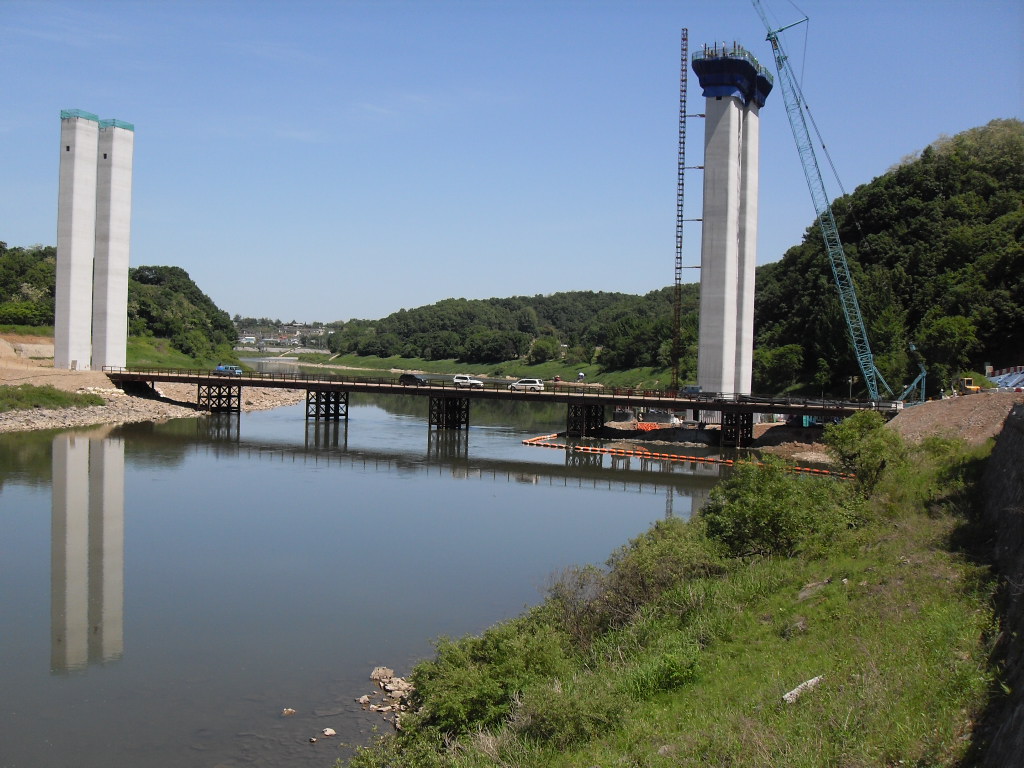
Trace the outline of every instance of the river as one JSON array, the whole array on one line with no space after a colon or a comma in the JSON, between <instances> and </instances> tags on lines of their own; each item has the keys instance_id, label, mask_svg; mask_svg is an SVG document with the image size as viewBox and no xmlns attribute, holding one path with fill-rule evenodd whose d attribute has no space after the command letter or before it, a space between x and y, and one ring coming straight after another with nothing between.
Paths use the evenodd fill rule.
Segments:
<instances>
[{"instance_id":1,"label":"river","mask_svg":"<svg viewBox=\"0 0 1024 768\"><path fill-rule=\"evenodd\" d=\"M1 768L146 768L284 766L327 768L387 723L354 701L373 690L368 673L379 664L407 673L438 636L475 633L540 601L552 575L574 564L601 563L618 547L667 514L688 518L718 479L715 465L640 463L639 459L593 455L576 458L564 451L527 446L522 439L564 429L564 410L522 404L472 404L470 429L450 434L427 430L425 397L353 398L347 424L307 424L303 404L266 411L72 432L0 434L0 610L2 614L0 752ZM338 737L309 742L328 726Z\"/></svg>"}]
</instances>

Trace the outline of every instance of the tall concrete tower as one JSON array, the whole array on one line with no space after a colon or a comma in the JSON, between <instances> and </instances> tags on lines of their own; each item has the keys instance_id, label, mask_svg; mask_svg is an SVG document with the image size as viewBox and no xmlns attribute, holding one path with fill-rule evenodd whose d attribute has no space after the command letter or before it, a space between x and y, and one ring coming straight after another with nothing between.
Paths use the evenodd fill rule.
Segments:
<instances>
[{"instance_id":1,"label":"tall concrete tower","mask_svg":"<svg viewBox=\"0 0 1024 768\"><path fill-rule=\"evenodd\" d=\"M132 125L116 120L102 120L99 125L95 263L92 326L93 332L92 367L114 366L123 367L126 362L128 274L130 250L131 203L134 132Z\"/></svg>"},{"instance_id":2,"label":"tall concrete tower","mask_svg":"<svg viewBox=\"0 0 1024 768\"><path fill-rule=\"evenodd\" d=\"M56 368L89 369L91 361L91 318L95 232L97 164L99 121L98 116L79 110L61 111L61 151L59 169L58 228L55 298L54 363Z\"/></svg>"},{"instance_id":3,"label":"tall concrete tower","mask_svg":"<svg viewBox=\"0 0 1024 768\"><path fill-rule=\"evenodd\" d=\"M694 54L693 65L706 99L703 221L701 263L701 291L697 381L704 391L747 395L751 391L753 336L754 273L756 256L759 141L759 111L772 87L771 75L742 46L715 45Z\"/></svg>"},{"instance_id":4,"label":"tall concrete tower","mask_svg":"<svg viewBox=\"0 0 1024 768\"><path fill-rule=\"evenodd\" d=\"M54 364L56 368L86 369L107 365L124 366L127 331L127 279L129 256L132 168L134 130L132 125L116 120L100 120L96 115L80 110L62 110L61 115L61 145L59 186L54 345Z\"/></svg>"}]
</instances>

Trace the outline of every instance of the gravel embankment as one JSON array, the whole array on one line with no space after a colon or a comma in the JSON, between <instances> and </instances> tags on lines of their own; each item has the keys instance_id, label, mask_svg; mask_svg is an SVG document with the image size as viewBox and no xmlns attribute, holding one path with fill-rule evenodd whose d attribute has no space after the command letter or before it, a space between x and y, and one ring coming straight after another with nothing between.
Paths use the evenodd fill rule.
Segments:
<instances>
[{"instance_id":1,"label":"gravel embankment","mask_svg":"<svg viewBox=\"0 0 1024 768\"><path fill-rule=\"evenodd\" d=\"M80 391L96 393L106 400L106 405L83 408L45 409L22 410L0 413L0 432L12 432L32 430L63 429L101 424L112 425L144 421L163 421L171 419L204 416L207 412L194 407L195 387L187 385L166 385L160 388L162 396L178 401L157 400L127 395L112 387L106 388L86 387ZM277 390L261 391L243 388L243 411L263 410L299 402L305 398L302 390Z\"/></svg>"},{"instance_id":2,"label":"gravel embankment","mask_svg":"<svg viewBox=\"0 0 1024 768\"><path fill-rule=\"evenodd\" d=\"M197 391L195 385L165 384L158 387L163 400L159 400L127 395L114 387L107 377L99 372L57 371L51 368L20 364L8 358L0 361L0 385L51 385L67 391L96 393L106 401L105 405L81 408L19 410L0 413L0 433L35 430L75 428L100 424L112 425L144 421L164 421L169 419L203 416L206 412L195 407ZM242 390L243 411L263 410L304 401L304 390L264 390L249 387Z\"/></svg>"}]
</instances>

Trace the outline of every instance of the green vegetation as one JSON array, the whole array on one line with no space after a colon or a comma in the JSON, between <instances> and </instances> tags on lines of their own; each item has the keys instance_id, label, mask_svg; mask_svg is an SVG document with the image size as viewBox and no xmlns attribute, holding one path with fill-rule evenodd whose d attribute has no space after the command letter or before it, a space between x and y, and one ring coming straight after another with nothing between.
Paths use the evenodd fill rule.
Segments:
<instances>
[{"instance_id":1,"label":"green vegetation","mask_svg":"<svg viewBox=\"0 0 1024 768\"><path fill-rule=\"evenodd\" d=\"M167 339L175 350L194 360L222 360L232 356L231 350L236 338L234 326L229 316L221 310L198 288L185 271L177 267L142 266L129 270L128 299L129 332L131 336ZM0 241L0 327L4 332L37 335L53 335L56 250L53 246L11 247Z\"/></svg>"},{"instance_id":2,"label":"green vegetation","mask_svg":"<svg viewBox=\"0 0 1024 768\"><path fill-rule=\"evenodd\" d=\"M568 292L542 296L479 300L448 299L429 306L400 311L376 321L356 320L343 324L328 337L328 348L335 354L414 359L430 362L457 361L464 365L549 366L558 371L586 369L596 364L602 372L640 368L665 369L670 364L671 342L672 290L666 287L643 296L598 292ZM684 291L686 324L684 376L694 374L696 362L697 285L687 285ZM527 374L544 376L535 369L526 369Z\"/></svg>"},{"instance_id":3,"label":"green vegetation","mask_svg":"<svg viewBox=\"0 0 1024 768\"><path fill-rule=\"evenodd\" d=\"M1020 120L996 120L985 126L934 142L915 159L907 161L834 203L835 216L847 251L879 369L894 388L917 375L907 344L914 341L928 368L929 395L949 387L960 371L989 361L999 368L1024 361L1024 124ZM789 249L780 261L759 268L755 314L758 378L764 389L781 389L794 382L817 383L827 391L842 391L848 377L859 375L849 344L818 228L810 227L802 244Z\"/></svg>"},{"instance_id":4,"label":"green vegetation","mask_svg":"<svg viewBox=\"0 0 1024 768\"><path fill-rule=\"evenodd\" d=\"M14 324L0 324L0 333L7 334L12 334L49 337L53 336L53 325L43 326L22 325Z\"/></svg>"},{"instance_id":5,"label":"green vegetation","mask_svg":"<svg viewBox=\"0 0 1024 768\"><path fill-rule=\"evenodd\" d=\"M310 372L334 373L352 373L351 369L364 369L383 373L393 370L411 370L440 375L459 373L469 373L483 377L536 378L551 380L556 374L566 381L575 381L578 373L582 371L590 383L597 382L610 387L663 388L667 383L665 369L641 368L618 371L606 371L597 365L567 365L565 361L551 361L533 366L524 360L502 362L495 364L470 364L453 359L427 360L420 358L362 356L353 354L335 355L308 353L298 355L300 363L331 366L337 370L328 369L321 371L312 368Z\"/></svg>"},{"instance_id":6,"label":"green vegetation","mask_svg":"<svg viewBox=\"0 0 1024 768\"><path fill-rule=\"evenodd\" d=\"M129 336L126 354L128 366L191 369L210 369L221 363L240 364L235 352L224 344L206 356L195 357L185 354L174 346L172 340L148 336Z\"/></svg>"},{"instance_id":7,"label":"green vegetation","mask_svg":"<svg viewBox=\"0 0 1024 768\"><path fill-rule=\"evenodd\" d=\"M54 294L56 267L56 247L33 246L29 248L7 247L6 243L0 241L0 325L33 326L52 325L54 314Z\"/></svg>"},{"instance_id":8,"label":"green vegetation","mask_svg":"<svg viewBox=\"0 0 1024 768\"><path fill-rule=\"evenodd\" d=\"M863 418L828 429L828 440L849 468L878 470L861 482L845 482L791 473L779 462L743 466L716 487L706 508L691 522L665 519L612 555L605 567L574 567L555 579L543 604L480 635L439 641L436 656L413 669L414 705L402 718L402 729L361 750L349 763L354 768L521 765L570 766L957 765L967 752L974 723L983 710L992 680L986 663L994 620L988 570L950 544L969 540L973 482L984 455L952 440L932 439L919 446L905 445L882 425ZM783 702L783 694L820 675L820 683L793 703Z\"/></svg>"},{"instance_id":9,"label":"green vegetation","mask_svg":"<svg viewBox=\"0 0 1024 768\"><path fill-rule=\"evenodd\" d=\"M185 271L178 267L154 267L135 267L129 271L129 293L128 300L129 332L131 336L153 337L170 340L171 346L188 357L207 360L220 359L230 355L236 338L234 326L228 314L220 309L198 288Z\"/></svg>"},{"instance_id":10,"label":"green vegetation","mask_svg":"<svg viewBox=\"0 0 1024 768\"><path fill-rule=\"evenodd\" d=\"M50 386L36 386L28 384L15 386L0 386L0 413L9 411L38 408L43 409L57 409L69 407L82 407L103 405L105 401L100 396L92 394L80 394L63 391Z\"/></svg>"}]
</instances>

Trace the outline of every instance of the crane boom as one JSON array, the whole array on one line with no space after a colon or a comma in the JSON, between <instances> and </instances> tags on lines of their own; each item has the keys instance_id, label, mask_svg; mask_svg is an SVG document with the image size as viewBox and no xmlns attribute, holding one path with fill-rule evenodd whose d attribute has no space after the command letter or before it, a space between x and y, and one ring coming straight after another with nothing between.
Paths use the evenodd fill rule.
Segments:
<instances>
[{"instance_id":1,"label":"crane boom","mask_svg":"<svg viewBox=\"0 0 1024 768\"><path fill-rule=\"evenodd\" d=\"M771 44L788 117L812 200L837 289L851 342L870 398L878 401L881 387L892 397L893 392L875 365L854 284L824 184L804 112L804 102L801 91L778 36L786 27L773 30L759 0L752 1L767 30L767 39Z\"/></svg>"}]
</instances>

